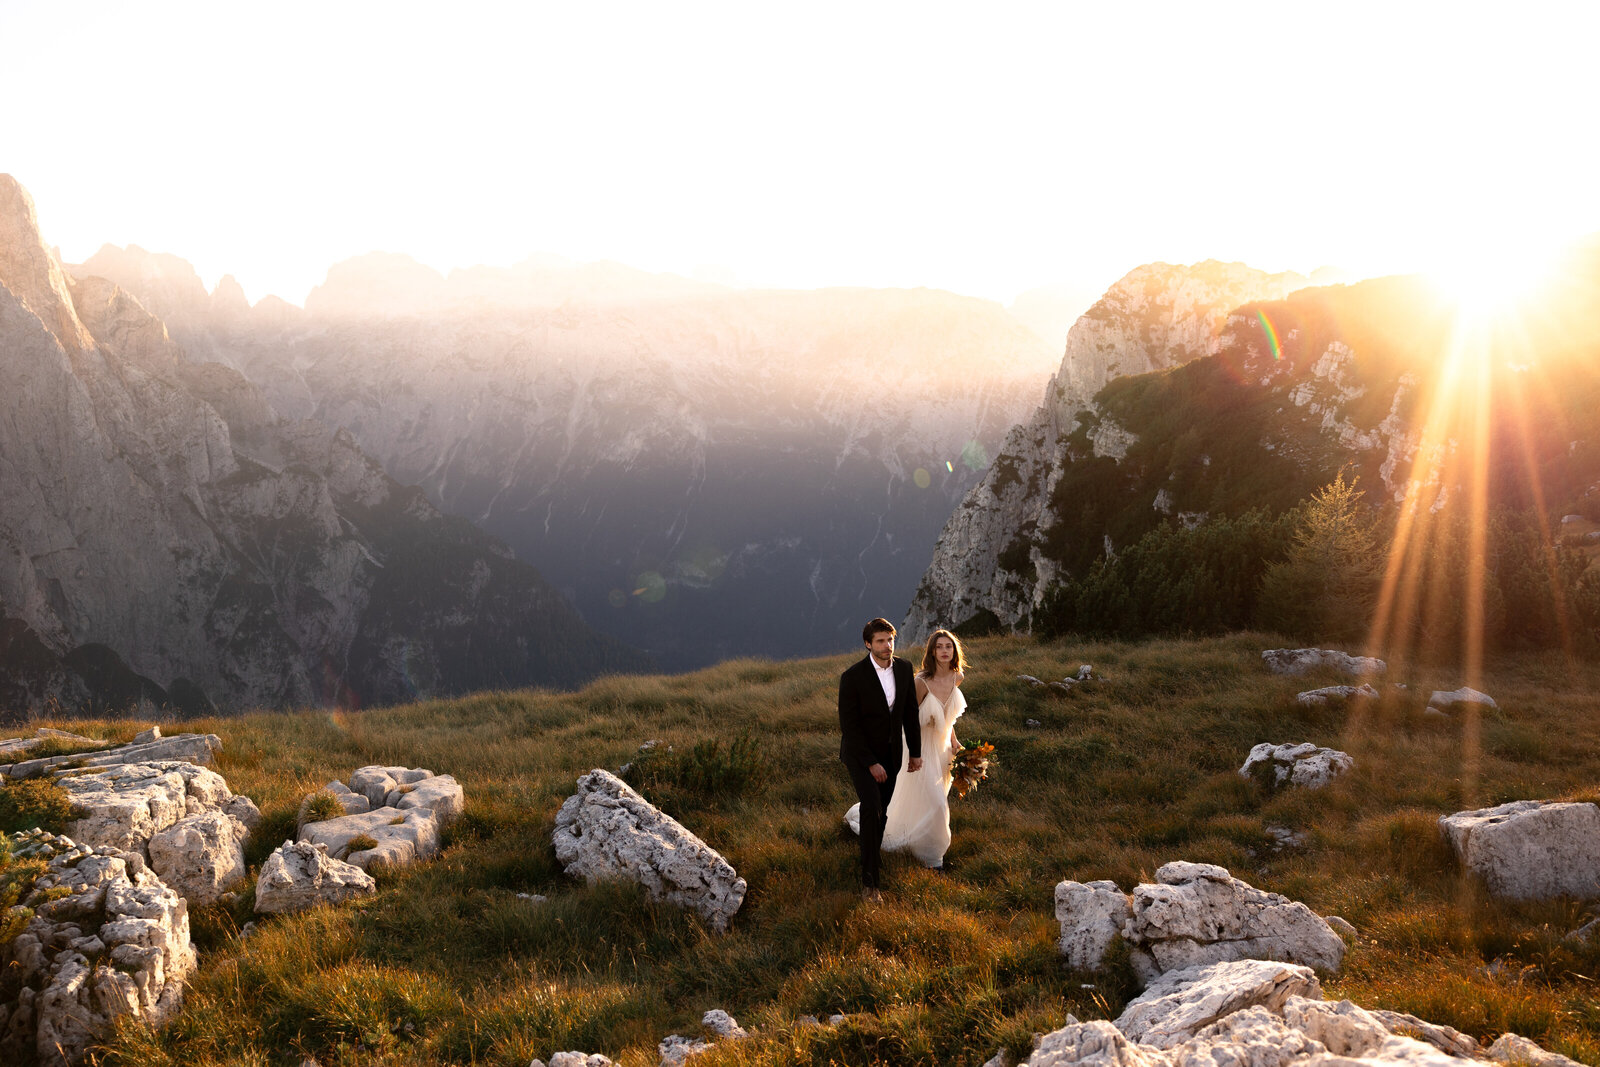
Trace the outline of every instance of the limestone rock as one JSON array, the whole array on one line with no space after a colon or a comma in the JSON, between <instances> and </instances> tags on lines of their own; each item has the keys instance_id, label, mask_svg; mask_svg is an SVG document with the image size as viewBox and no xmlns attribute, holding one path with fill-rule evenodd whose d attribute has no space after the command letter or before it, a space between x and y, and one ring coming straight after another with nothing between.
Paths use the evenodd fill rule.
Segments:
<instances>
[{"instance_id":1,"label":"limestone rock","mask_svg":"<svg viewBox=\"0 0 1600 1067\"><path fill-rule=\"evenodd\" d=\"M1132 916L1132 910L1128 898L1112 881L1106 880L1084 883L1066 880L1055 887L1055 916L1060 924L1059 948L1069 967L1079 970L1097 971L1111 946L1121 935L1124 923Z\"/></svg>"},{"instance_id":2,"label":"limestone rock","mask_svg":"<svg viewBox=\"0 0 1600 1067\"><path fill-rule=\"evenodd\" d=\"M299 832L299 840L326 846L331 855L355 865L366 871L403 867L417 860L430 859L438 854L440 828L438 819L430 810L418 808L402 811L394 808L380 807L367 812L306 824ZM353 848L353 842L359 837L371 837L377 845L367 848Z\"/></svg>"},{"instance_id":3,"label":"limestone rock","mask_svg":"<svg viewBox=\"0 0 1600 1067\"><path fill-rule=\"evenodd\" d=\"M613 1061L601 1054L586 1054L580 1051L565 1051L554 1053L551 1057L548 1067L613 1067ZM535 1059L530 1062L530 1067L546 1067L543 1061Z\"/></svg>"},{"instance_id":4,"label":"limestone rock","mask_svg":"<svg viewBox=\"0 0 1600 1067\"><path fill-rule=\"evenodd\" d=\"M1097 1020L1084 1023L1071 1022L1064 1027L1043 1036L1022 1067L1160 1067L1174 1067L1172 1056L1150 1045L1141 1045L1131 1040L1110 1021Z\"/></svg>"},{"instance_id":5,"label":"limestone rock","mask_svg":"<svg viewBox=\"0 0 1600 1067\"><path fill-rule=\"evenodd\" d=\"M88 1047L110 1037L117 1018L129 1014L157 1028L172 1018L181 1006L184 980L195 969L186 902L147 868L140 857L103 846L92 848L65 838L38 831L13 836L13 851L20 857L47 857L48 867L23 900L36 914L9 946L0 946L0 967L6 970L8 985L21 990L0 1032L0 1062L21 1062L37 1056L41 1063L78 1063ZM93 936L81 936L82 929L95 929Z\"/></svg>"},{"instance_id":6,"label":"limestone rock","mask_svg":"<svg viewBox=\"0 0 1600 1067\"><path fill-rule=\"evenodd\" d=\"M1496 701L1490 696L1469 687L1462 687L1454 691L1432 691L1427 705L1443 709L1448 709L1459 704L1472 704L1490 708L1498 708Z\"/></svg>"},{"instance_id":7,"label":"limestone rock","mask_svg":"<svg viewBox=\"0 0 1600 1067\"><path fill-rule=\"evenodd\" d=\"M1341 685L1321 688L1299 693L1296 698L1297 705L1304 707L1315 707L1343 703L1357 696L1369 699L1378 699L1379 692L1369 684L1363 684L1357 687Z\"/></svg>"},{"instance_id":8,"label":"limestone rock","mask_svg":"<svg viewBox=\"0 0 1600 1067\"><path fill-rule=\"evenodd\" d=\"M1337 972L1346 946L1328 924L1305 905L1277 894L1263 892L1230 875L1226 869L1214 865L1174 862L1157 869L1155 884L1142 884L1133 891L1132 915L1124 925L1124 936L1135 946L1147 952L1156 969L1163 972L1234 960L1284 960Z\"/></svg>"},{"instance_id":9,"label":"limestone rock","mask_svg":"<svg viewBox=\"0 0 1600 1067\"><path fill-rule=\"evenodd\" d=\"M373 807L394 805L385 798L400 786L422 781L433 776L433 772L428 770L370 765L354 771L350 776L349 787L353 792L364 795Z\"/></svg>"},{"instance_id":10,"label":"limestone rock","mask_svg":"<svg viewBox=\"0 0 1600 1067\"><path fill-rule=\"evenodd\" d=\"M718 1039L736 1039L748 1036L747 1032L727 1011L720 1009L712 1009L704 1014L702 1018L702 1025Z\"/></svg>"},{"instance_id":11,"label":"limestone rock","mask_svg":"<svg viewBox=\"0 0 1600 1067\"><path fill-rule=\"evenodd\" d=\"M51 773L61 769L107 767L140 763L183 762L203 766L211 765L222 748L221 739L215 735L184 734L114 747L95 752L58 756L0 766L0 773L12 779L23 779Z\"/></svg>"},{"instance_id":12,"label":"limestone rock","mask_svg":"<svg viewBox=\"0 0 1600 1067\"><path fill-rule=\"evenodd\" d=\"M1459 812L1439 818L1440 828L1463 864L1482 878L1494 895L1523 900L1549 899L1564 895L1588 900L1600 896L1600 809L1593 804L1523 800L1479 810Z\"/></svg>"},{"instance_id":13,"label":"limestone rock","mask_svg":"<svg viewBox=\"0 0 1600 1067\"><path fill-rule=\"evenodd\" d=\"M182 818L169 828L153 835L148 842L149 863L160 878L192 905L211 904L246 877L244 844L249 832L238 819L218 810L211 810Z\"/></svg>"},{"instance_id":14,"label":"limestone rock","mask_svg":"<svg viewBox=\"0 0 1600 1067\"><path fill-rule=\"evenodd\" d=\"M363 869L330 857L325 846L303 842L285 841L263 864L256 885L255 912L260 913L280 913L301 911L324 903L336 903L376 893L376 882Z\"/></svg>"},{"instance_id":15,"label":"limestone rock","mask_svg":"<svg viewBox=\"0 0 1600 1067\"><path fill-rule=\"evenodd\" d=\"M1530 1067L1582 1067L1577 1061L1542 1048L1530 1040L1514 1033L1505 1033L1487 1049L1488 1059L1508 1064L1526 1064Z\"/></svg>"},{"instance_id":16,"label":"limestone rock","mask_svg":"<svg viewBox=\"0 0 1600 1067\"><path fill-rule=\"evenodd\" d=\"M1320 668L1328 668L1358 677L1364 677L1383 673L1387 668L1385 661L1372 657L1357 657L1339 651L1305 648L1301 649L1277 649L1262 651L1262 658L1269 670L1279 675L1301 675Z\"/></svg>"},{"instance_id":17,"label":"limestone rock","mask_svg":"<svg viewBox=\"0 0 1600 1067\"><path fill-rule=\"evenodd\" d=\"M1355 761L1348 753L1305 742L1274 745L1266 742L1254 746L1238 772L1242 777L1251 778L1258 773L1270 773L1275 786L1286 785L1313 789L1327 786L1334 778L1352 768Z\"/></svg>"},{"instance_id":18,"label":"limestone rock","mask_svg":"<svg viewBox=\"0 0 1600 1067\"><path fill-rule=\"evenodd\" d=\"M699 1038L688 1038L672 1033L658 1043L658 1053L660 1057L660 1067L680 1067L691 1057L712 1048L711 1043Z\"/></svg>"},{"instance_id":19,"label":"limestone rock","mask_svg":"<svg viewBox=\"0 0 1600 1067\"><path fill-rule=\"evenodd\" d=\"M1391 1033L1414 1037L1452 1056L1467 1058L1475 1057L1480 1050L1478 1042L1472 1037L1447 1026L1427 1022L1413 1015L1383 1010L1371 1010L1370 1014L1381 1022Z\"/></svg>"},{"instance_id":20,"label":"limestone rock","mask_svg":"<svg viewBox=\"0 0 1600 1067\"><path fill-rule=\"evenodd\" d=\"M1115 1025L1128 1039L1170 1050L1221 1018L1257 1004L1278 1015L1291 995L1320 999L1321 987L1314 973L1306 966L1253 959L1241 959L1173 970L1162 975L1138 997L1130 1001Z\"/></svg>"},{"instance_id":21,"label":"limestone rock","mask_svg":"<svg viewBox=\"0 0 1600 1067\"><path fill-rule=\"evenodd\" d=\"M578 779L577 793L567 799L556 816L553 841L557 857L569 875L591 882L621 878L639 883L654 898L694 909L718 931L723 931L744 900L747 884L723 857L671 817L659 811L623 781L605 770L597 769Z\"/></svg>"}]
</instances>

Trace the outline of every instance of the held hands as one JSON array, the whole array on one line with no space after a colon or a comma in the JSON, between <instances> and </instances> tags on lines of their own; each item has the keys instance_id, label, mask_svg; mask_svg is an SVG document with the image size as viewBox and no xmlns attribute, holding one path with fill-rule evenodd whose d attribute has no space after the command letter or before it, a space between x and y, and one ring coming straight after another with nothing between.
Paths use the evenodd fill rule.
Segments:
<instances>
[{"instance_id":1,"label":"held hands","mask_svg":"<svg viewBox=\"0 0 1600 1067\"><path fill-rule=\"evenodd\" d=\"M910 757L907 763L907 772L913 772L918 771L922 766L923 760L919 757Z\"/></svg>"}]
</instances>

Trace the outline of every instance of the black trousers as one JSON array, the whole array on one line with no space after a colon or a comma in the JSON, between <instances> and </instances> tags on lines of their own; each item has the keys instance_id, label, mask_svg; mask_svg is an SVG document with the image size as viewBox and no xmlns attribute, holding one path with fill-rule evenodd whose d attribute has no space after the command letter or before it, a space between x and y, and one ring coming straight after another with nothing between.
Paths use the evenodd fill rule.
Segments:
<instances>
[{"instance_id":1,"label":"black trousers","mask_svg":"<svg viewBox=\"0 0 1600 1067\"><path fill-rule=\"evenodd\" d=\"M887 809L896 784L898 766L891 770L888 763L882 764L888 773L886 781L881 784L874 780L867 767L851 762L845 762L860 803L860 864L862 886L872 888L880 888L880 853L887 817Z\"/></svg>"}]
</instances>

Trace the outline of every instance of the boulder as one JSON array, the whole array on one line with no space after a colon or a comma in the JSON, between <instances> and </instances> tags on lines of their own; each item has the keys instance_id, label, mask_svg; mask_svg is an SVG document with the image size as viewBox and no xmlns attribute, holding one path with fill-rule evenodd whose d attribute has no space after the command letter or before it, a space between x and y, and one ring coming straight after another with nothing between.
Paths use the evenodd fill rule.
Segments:
<instances>
[{"instance_id":1,"label":"boulder","mask_svg":"<svg viewBox=\"0 0 1600 1067\"><path fill-rule=\"evenodd\" d=\"M1342 751L1320 747L1310 742L1278 744L1262 743L1254 746L1238 773L1245 778L1270 773L1274 787L1285 785L1306 788L1321 788L1354 766L1353 757Z\"/></svg>"},{"instance_id":2,"label":"boulder","mask_svg":"<svg viewBox=\"0 0 1600 1067\"><path fill-rule=\"evenodd\" d=\"M20 858L45 858L48 866L23 899L35 913L11 944L0 947L0 962L8 987L19 991L11 1002L0 1006L0 1062L78 1063L89 1047L109 1039L120 1016L130 1015L156 1028L170 1020L181 1007L184 981L196 966L185 900L154 875L139 855L104 846L92 847L40 831L12 836L13 851Z\"/></svg>"},{"instance_id":3,"label":"boulder","mask_svg":"<svg viewBox=\"0 0 1600 1067\"><path fill-rule=\"evenodd\" d=\"M376 884L372 877L360 868L329 856L325 846L301 842L285 841L263 864L256 885L255 912L260 913L298 912L321 904L338 903L361 896L370 896L376 892Z\"/></svg>"},{"instance_id":4,"label":"boulder","mask_svg":"<svg viewBox=\"0 0 1600 1067\"><path fill-rule=\"evenodd\" d=\"M1138 997L1128 1003L1115 1025L1128 1039L1168 1050L1195 1036L1201 1030L1224 1017L1257 1004L1278 1015L1291 995L1320 999L1321 987L1314 973L1306 966L1255 959L1243 959L1172 970L1160 976Z\"/></svg>"},{"instance_id":5,"label":"boulder","mask_svg":"<svg viewBox=\"0 0 1600 1067\"><path fill-rule=\"evenodd\" d=\"M447 825L464 811L464 790L452 775L430 777L410 785L400 785L395 791L397 799L393 806L401 810L426 809L434 813L441 826Z\"/></svg>"},{"instance_id":6,"label":"boulder","mask_svg":"<svg viewBox=\"0 0 1600 1067\"><path fill-rule=\"evenodd\" d=\"M708 1050L712 1047L710 1043L700 1038L689 1038L672 1033L658 1043L658 1053L660 1060L660 1067L681 1067L690 1057Z\"/></svg>"},{"instance_id":7,"label":"boulder","mask_svg":"<svg viewBox=\"0 0 1600 1067\"><path fill-rule=\"evenodd\" d=\"M222 776L204 766L171 760L71 770L56 777L56 783L85 814L67 825L67 835L90 845L105 845L146 855L150 838L174 825L180 818L218 810L240 823L234 833L242 839L262 818L253 801L233 793Z\"/></svg>"},{"instance_id":8,"label":"boulder","mask_svg":"<svg viewBox=\"0 0 1600 1067\"><path fill-rule=\"evenodd\" d=\"M374 808L386 805L393 806L392 802L386 799L390 794L396 792L399 786L417 783L433 776L430 770L370 765L359 769L352 773L348 787L354 792L364 795Z\"/></svg>"},{"instance_id":9,"label":"boulder","mask_svg":"<svg viewBox=\"0 0 1600 1067\"><path fill-rule=\"evenodd\" d=\"M246 877L244 845L249 833L240 820L221 811L212 810L184 817L167 829L153 835L148 842L149 864L163 881L193 905L211 904Z\"/></svg>"},{"instance_id":10,"label":"boulder","mask_svg":"<svg viewBox=\"0 0 1600 1067\"><path fill-rule=\"evenodd\" d=\"M747 1037L748 1033L729 1013L722 1009L711 1009L702 1016L702 1025L718 1039L735 1039Z\"/></svg>"},{"instance_id":11,"label":"boulder","mask_svg":"<svg viewBox=\"0 0 1600 1067\"><path fill-rule=\"evenodd\" d=\"M1085 884L1068 880L1058 884L1055 889L1055 916L1060 925L1059 949L1069 967L1077 970L1092 971L1099 969L1108 950L1121 935L1123 924L1133 915L1129 899L1112 881L1102 880Z\"/></svg>"},{"instance_id":12,"label":"boulder","mask_svg":"<svg viewBox=\"0 0 1600 1067\"><path fill-rule=\"evenodd\" d=\"M1155 884L1141 884L1133 891L1132 914L1124 925L1123 934L1137 950L1136 967L1143 964L1145 971L1159 973L1234 960L1282 960L1337 972L1346 946L1328 924L1303 903L1256 889L1216 865L1174 862L1157 869Z\"/></svg>"},{"instance_id":13,"label":"boulder","mask_svg":"<svg viewBox=\"0 0 1600 1067\"><path fill-rule=\"evenodd\" d=\"M1262 651L1262 658L1269 670L1276 674L1287 675L1301 675L1320 668L1328 668L1357 677L1364 677L1384 673L1387 665L1383 660L1371 657L1355 657L1343 652L1310 648L1304 649L1278 649Z\"/></svg>"},{"instance_id":14,"label":"boulder","mask_svg":"<svg viewBox=\"0 0 1600 1067\"><path fill-rule=\"evenodd\" d=\"M565 1051L554 1053L551 1057L548 1067L613 1067L613 1061L601 1054L587 1054L580 1051ZM545 1062L534 1058L529 1067L546 1067Z\"/></svg>"},{"instance_id":15,"label":"boulder","mask_svg":"<svg viewBox=\"0 0 1600 1067\"><path fill-rule=\"evenodd\" d=\"M1472 704L1492 708L1498 708L1497 702L1491 697L1470 687L1463 687L1453 691L1432 691L1428 701L1429 706L1443 709L1447 709L1459 704Z\"/></svg>"},{"instance_id":16,"label":"boulder","mask_svg":"<svg viewBox=\"0 0 1600 1067\"><path fill-rule=\"evenodd\" d=\"M1545 1050L1530 1040L1514 1033L1505 1033L1486 1050L1488 1058L1501 1063L1514 1064L1526 1064L1530 1067L1583 1067L1578 1062L1562 1055Z\"/></svg>"},{"instance_id":17,"label":"boulder","mask_svg":"<svg viewBox=\"0 0 1600 1067\"><path fill-rule=\"evenodd\" d=\"M716 930L723 931L744 900L747 884L723 857L671 817L658 810L622 780L601 768L577 779L577 792L566 800L556 816L553 840L556 855L568 874L592 883L603 880L622 879L638 882L654 898L696 910Z\"/></svg>"},{"instance_id":18,"label":"boulder","mask_svg":"<svg viewBox=\"0 0 1600 1067\"><path fill-rule=\"evenodd\" d=\"M368 872L402 867L421 859L429 859L437 855L440 847L439 819L431 811L421 808L403 810L387 807L379 807L370 811L307 824L297 834L300 841L324 845L333 857L344 860ZM369 837L377 844L367 848L356 847L356 838Z\"/></svg>"},{"instance_id":19,"label":"boulder","mask_svg":"<svg viewBox=\"0 0 1600 1067\"><path fill-rule=\"evenodd\" d=\"M1492 894L1518 900L1540 900L1568 896L1586 900L1600 896L1600 809L1593 804L1523 800L1479 810L1459 812L1439 818L1439 825L1463 865L1480 876Z\"/></svg>"},{"instance_id":20,"label":"boulder","mask_svg":"<svg viewBox=\"0 0 1600 1067\"><path fill-rule=\"evenodd\" d=\"M216 754L222 750L222 740L216 735L183 734L114 747L95 752L50 757L0 766L0 776L16 779L28 778L54 772L57 768L110 767L125 764L164 762L183 762L206 766L214 763Z\"/></svg>"},{"instance_id":21,"label":"boulder","mask_svg":"<svg viewBox=\"0 0 1600 1067\"><path fill-rule=\"evenodd\" d=\"M1022 1067L1068 1067L1073 1064L1088 1067L1175 1067L1171 1055L1151 1046L1138 1044L1127 1037L1111 1022L1102 1020L1080 1023L1068 1016L1070 1021L1064 1027L1042 1037Z\"/></svg>"},{"instance_id":22,"label":"boulder","mask_svg":"<svg viewBox=\"0 0 1600 1067\"><path fill-rule=\"evenodd\" d=\"M1368 683L1357 686L1340 685L1320 688L1299 693L1296 698L1297 705L1304 707L1318 707L1334 704L1342 704L1357 696L1368 699L1377 699L1379 695L1378 691Z\"/></svg>"}]
</instances>

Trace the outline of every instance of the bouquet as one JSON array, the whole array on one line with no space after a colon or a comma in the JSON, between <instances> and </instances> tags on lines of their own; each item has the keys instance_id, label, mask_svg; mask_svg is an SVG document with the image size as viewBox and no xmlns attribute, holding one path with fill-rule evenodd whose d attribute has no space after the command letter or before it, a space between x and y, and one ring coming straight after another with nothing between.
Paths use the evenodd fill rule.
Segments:
<instances>
[{"instance_id":1,"label":"bouquet","mask_svg":"<svg viewBox=\"0 0 1600 1067\"><path fill-rule=\"evenodd\" d=\"M975 790L980 782L986 779L990 766L998 761L994 756L994 745L980 742L977 746L959 748L952 759L951 768L952 785L958 798L965 798L969 792Z\"/></svg>"}]
</instances>

